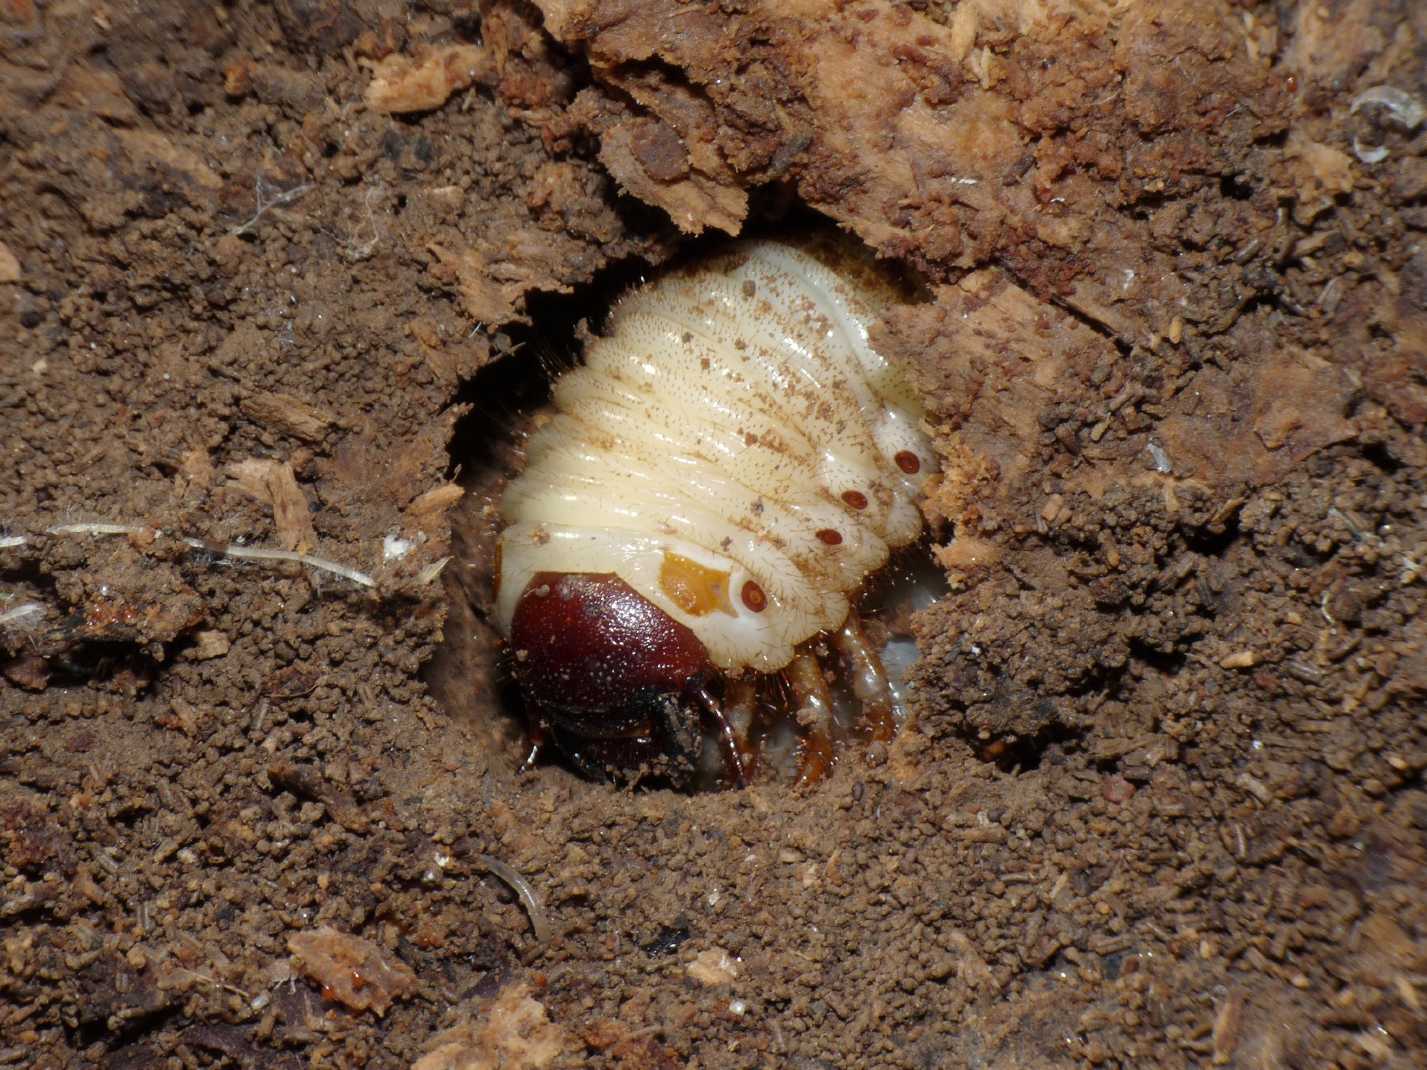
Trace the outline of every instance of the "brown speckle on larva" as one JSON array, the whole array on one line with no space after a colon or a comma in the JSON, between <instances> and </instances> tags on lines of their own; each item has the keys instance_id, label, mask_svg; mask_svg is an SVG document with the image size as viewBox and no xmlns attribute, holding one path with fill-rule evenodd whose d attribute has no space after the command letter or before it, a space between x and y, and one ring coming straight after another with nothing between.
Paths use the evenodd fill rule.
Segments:
<instances>
[{"instance_id":1,"label":"brown speckle on larva","mask_svg":"<svg viewBox=\"0 0 1427 1070\"><path fill-rule=\"evenodd\" d=\"M924 528L917 497L936 466L915 393L869 342L869 329L893 291L876 287L865 270L844 272L796 246L768 241L742 244L723 256L664 276L622 299L583 363L554 386L554 415L529 439L527 470L505 491L495 622L526 658L515 667L537 745L549 734L580 765L592 772L657 764L676 781L694 767L708 724L722 743L727 779L743 784L757 755L752 736L769 680L791 708L812 719L800 737L800 779L816 780L833 761L833 701L814 648L821 637L857 670L854 687L870 737L888 739L900 719L889 683L852 607L867 578L885 565L892 550L917 541Z\"/></svg>"}]
</instances>

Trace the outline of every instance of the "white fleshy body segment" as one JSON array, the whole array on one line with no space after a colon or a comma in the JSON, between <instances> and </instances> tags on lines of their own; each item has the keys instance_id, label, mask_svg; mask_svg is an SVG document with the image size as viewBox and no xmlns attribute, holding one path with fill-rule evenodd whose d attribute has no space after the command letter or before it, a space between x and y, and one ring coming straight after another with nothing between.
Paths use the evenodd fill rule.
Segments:
<instances>
[{"instance_id":1,"label":"white fleshy body segment","mask_svg":"<svg viewBox=\"0 0 1427 1070\"><path fill-rule=\"evenodd\" d=\"M562 377L553 391L557 414L530 439L527 470L505 491L496 625L508 636L516 604L533 576L541 572L612 573L699 637L715 667L773 672L787 666L799 642L842 625L859 586L896 548L917 540L924 525L916 500L937 462L920 424L921 406L907 383L869 343L868 330L886 299L864 271L839 271L794 246L765 241L742 244L711 262L663 277L623 298L579 368Z\"/></svg>"}]
</instances>

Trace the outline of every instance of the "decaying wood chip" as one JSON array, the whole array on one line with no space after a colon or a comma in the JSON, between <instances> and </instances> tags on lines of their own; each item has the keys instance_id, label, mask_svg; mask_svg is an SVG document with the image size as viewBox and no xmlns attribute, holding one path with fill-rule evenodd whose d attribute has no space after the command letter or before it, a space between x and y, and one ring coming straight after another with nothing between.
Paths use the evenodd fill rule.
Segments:
<instances>
[{"instance_id":1,"label":"decaying wood chip","mask_svg":"<svg viewBox=\"0 0 1427 1070\"><path fill-rule=\"evenodd\" d=\"M536 278L532 265L497 262L475 247L454 252L433 241L428 247L436 260L435 273L439 280L454 282L461 296L463 305L470 316L481 324L501 324L526 319L517 311L526 292L535 287Z\"/></svg>"},{"instance_id":2,"label":"decaying wood chip","mask_svg":"<svg viewBox=\"0 0 1427 1070\"><path fill-rule=\"evenodd\" d=\"M613 126L602 138L600 158L625 191L642 200L662 207L682 232L697 235L710 226L737 235L747 214L748 198L746 192L715 177L690 170L688 155L675 132L668 126L656 120L638 118Z\"/></svg>"},{"instance_id":3,"label":"decaying wood chip","mask_svg":"<svg viewBox=\"0 0 1427 1070\"><path fill-rule=\"evenodd\" d=\"M455 484L443 484L421 494L408 506L407 511L412 517L423 518L441 513L460 499L464 493L464 489Z\"/></svg>"},{"instance_id":4,"label":"decaying wood chip","mask_svg":"<svg viewBox=\"0 0 1427 1070\"><path fill-rule=\"evenodd\" d=\"M454 44L434 49L419 59L393 54L376 64L373 79L366 92L367 104L376 111L399 114L432 110L441 106L455 92L471 85L492 67L484 48L476 45Z\"/></svg>"},{"instance_id":5,"label":"decaying wood chip","mask_svg":"<svg viewBox=\"0 0 1427 1070\"><path fill-rule=\"evenodd\" d=\"M1267 450L1284 449L1295 462L1323 448L1351 438L1356 433L1356 424L1347 415L1355 387L1343 371L1317 355L1286 348L1264 360L1254 380L1252 398L1252 429Z\"/></svg>"},{"instance_id":6,"label":"decaying wood chip","mask_svg":"<svg viewBox=\"0 0 1427 1070\"><path fill-rule=\"evenodd\" d=\"M412 1070L537 1070L549 1065L571 1047L564 1029L550 1021L542 1004L530 998L528 985L514 984L503 990L490 1008L484 1022L465 1021L435 1036L433 1049L414 1064Z\"/></svg>"},{"instance_id":7,"label":"decaying wood chip","mask_svg":"<svg viewBox=\"0 0 1427 1070\"><path fill-rule=\"evenodd\" d=\"M1356 179L1356 172L1351 158L1341 150L1294 133L1290 135L1284 156L1292 176L1296 201L1294 212L1295 220L1305 225L1332 206L1334 197L1352 192Z\"/></svg>"},{"instance_id":8,"label":"decaying wood chip","mask_svg":"<svg viewBox=\"0 0 1427 1070\"><path fill-rule=\"evenodd\" d=\"M738 963L726 950L719 947L711 947L699 953L696 957L686 968L687 975L707 986L712 986L730 983L738 977Z\"/></svg>"},{"instance_id":9,"label":"decaying wood chip","mask_svg":"<svg viewBox=\"0 0 1427 1070\"><path fill-rule=\"evenodd\" d=\"M21 270L18 260L11 250L2 242L0 242L0 284L18 282L21 277Z\"/></svg>"},{"instance_id":10,"label":"decaying wood chip","mask_svg":"<svg viewBox=\"0 0 1427 1070\"><path fill-rule=\"evenodd\" d=\"M254 422L267 428L283 431L308 442L318 442L335 422L333 416L289 394L263 392L244 398L239 405L242 412Z\"/></svg>"},{"instance_id":11,"label":"decaying wood chip","mask_svg":"<svg viewBox=\"0 0 1427 1070\"><path fill-rule=\"evenodd\" d=\"M243 491L271 506L280 545L286 549L308 554L316 544L316 536L309 513L307 500L298 485L291 465L285 462L251 459L229 465L225 470Z\"/></svg>"},{"instance_id":12,"label":"decaying wood chip","mask_svg":"<svg viewBox=\"0 0 1427 1070\"><path fill-rule=\"evenodd\" d=\"M195 642L192 653L197 660L207 660L223 656L227 654L231 646L230 640L223 632L216 630L203 630L196 633Z\"/></svg>"},{"instance_id":13,"label":"decaying wood chip","mask_svg":"<svg viewBox=\"0 0 1427 1070\"><path fill-rule=\"evenodd\" d=\"M190 491L205 492L212 486L216 475L216 471L206 451L196 448L187 451L182 455L175 481L180 496Z\"/></svg>"},{"instance_id":14,"label":"decaying wood chip","mask_svg":"<svg viewBox=\"0 0 1427 1070\"><path fill-rule=\"evenodd\" d=\"M50 674L50 666L46 659L38 655L22 655L4 662L0 670L0 674L13 685L31 691L43 691L47 687Z\"/></svg>"},{"instance_id":15,"label":"decaying wood chip","mask_svg":"<svg viewBox=\"0 0 1427 1070\"><path fill-rule=\"evenodd\" d=\"M288 949L297 959L297 968L302 975L321 985L324 996L358 1011L370 1009L382 1016L394 1000L408 996L416 987L416 975L402 962L388 958L380 947L368 940L324 926L312 931L293 934L288 941Z\"/></svg>"}]
</instances>

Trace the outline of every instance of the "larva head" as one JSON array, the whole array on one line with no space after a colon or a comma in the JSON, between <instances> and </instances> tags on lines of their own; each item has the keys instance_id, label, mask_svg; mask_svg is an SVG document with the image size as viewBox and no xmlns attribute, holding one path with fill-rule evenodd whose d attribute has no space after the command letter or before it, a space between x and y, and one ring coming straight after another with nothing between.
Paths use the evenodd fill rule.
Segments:
<instances>
[{"instance_id":1,"label":"larva head","mask_svg":"<svg viewBox=\"0 0 1427 1070\"><path fill-rule=\"evenodd\" d=\"M531 711L569 735L584 740L646 741L662 753L685 748L691 722L697 739L698 714L688 695L711 673L706 649L693 632L664 613L613 574L541 572L534 575L516 603L510 631L510 644L515 656L515 675Z\"/></svg>"}]
</instances>

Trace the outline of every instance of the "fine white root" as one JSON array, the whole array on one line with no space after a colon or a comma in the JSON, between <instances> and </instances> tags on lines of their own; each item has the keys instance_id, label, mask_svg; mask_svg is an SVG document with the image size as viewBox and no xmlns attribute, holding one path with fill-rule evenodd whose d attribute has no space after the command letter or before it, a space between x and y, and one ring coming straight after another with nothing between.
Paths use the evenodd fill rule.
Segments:
<instances>
[{"instance_id":1,"label":"fine white root","mask_svg":"<svg viewBox=\"0 0 1427 1070\"><path fill-rule=\"evenodd\" d=\"M367 588L376 588L376 582L370 575L331 560L293 551L271 548L248 547L232 544L221 547L214 547L197 539L185 537L180 540L193 548L229 558L243 560L292 562L342 577Z\"/></svg>"},{"instance_id":2,"label":"fine white root","mask_svg":"<svg viewBox=\"0 0 1427 1070\"><path fill-rule=\"evenodd\" d=\"M33 602L27 602L0 613L0 626L13 626L34 617L42 616L46 611L42 604Z\"/></svg>"},{"instance_id":3,"label":"fine white root","mask_svg":"<svg viewBox=\"0 0 1427 1070\"><path fill-rule=\"evenodd\" d=\"M149 534L156 536L162 533L155 529L146 528L141 526L93 522L95 523L74 523L54 526L45 530L48 535L94 535L98 536L113 535Z\"/></svg>"},{"instance_id":4,"label":"fine white root","mask_svg":"<svg viewBox=\"0 0 1427 1070\"><path fill-rule=\"evenodd\" d=\"M509 865L491 856L483 854L476 856L476 860L481 866L508 886L518 897L529 918L536 942L540 945L547 944L552 934L548 917L538 897L530 883Z\"/></svg>"},{"instance_id":5,"label":"fine white root","mask_svg":"<svg viewBox=\"0 0 1427 1070\"><path fill-rule=\"evenodd\" d=\"M266 562L289 562L341 577L360 586L372 589L377 587L376 580L369 574L328 559L294 551L275 548L250 547L237 544L217 545L192 537L176 536L177 540L192 549L226 559ZM44 534L51 536L141 536L154 539L166 536L161 529L139 525L99 522L82 522L57 525L44 529ZM30 543L35 536L13 535L0 538L0 549L16 548Z\"/></svg>"},{"instance_id":6,"label":"fine white root","mask_svg":"<svg viewBox=\"0 0 1427 1070\"><path fill-rule=\"evenodd\" d=\"M284 191L274 192L274 187L259 174L255 181L255 212L249 219L229 232L233 236L242 236L254 230L261 219L272 209L289 205L299 199L314 188L314 183L304 183Z\"/></svg>"}]
</instances>

